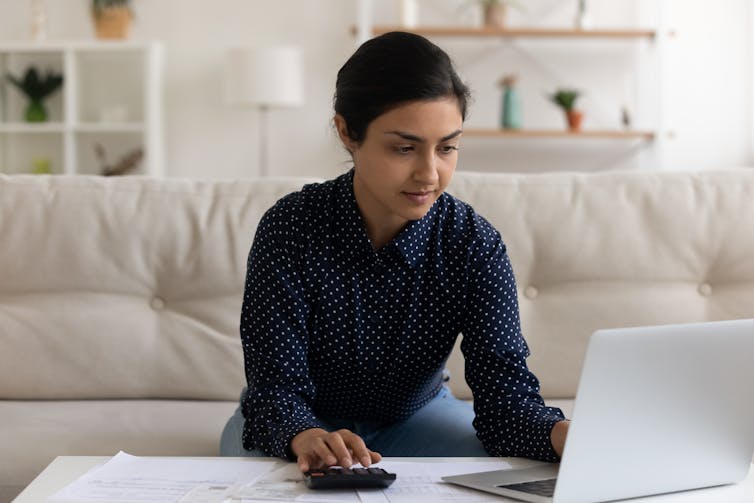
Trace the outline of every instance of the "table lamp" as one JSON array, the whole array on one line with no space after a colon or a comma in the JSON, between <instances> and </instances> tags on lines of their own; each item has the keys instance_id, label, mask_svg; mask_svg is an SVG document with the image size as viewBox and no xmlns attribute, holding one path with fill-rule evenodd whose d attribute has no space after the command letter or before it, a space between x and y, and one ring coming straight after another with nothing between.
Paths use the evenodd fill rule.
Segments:
<instances>
[{"instance_id":1,"label":"table lamp","mask_svg":"<svg viewBox=\"0 0 754 503\"><path fill-rule=\"evenodd\" d=\"M226 98L229 104L257 106L259 113L259 172L261 176L268 176L267 155L267 124L269 107L287 107L300 106L303 102L302 62L300 50L295 47L277 46L260 48L233 48L228 50L226 62Z\"/></svg>"}]
</instances>

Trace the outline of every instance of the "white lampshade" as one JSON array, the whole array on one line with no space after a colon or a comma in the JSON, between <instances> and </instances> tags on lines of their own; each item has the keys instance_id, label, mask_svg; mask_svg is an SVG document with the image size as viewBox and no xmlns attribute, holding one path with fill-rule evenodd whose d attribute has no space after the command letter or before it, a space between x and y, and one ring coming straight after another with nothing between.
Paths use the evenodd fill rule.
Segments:
<instances>
[{"instance_id":1,"label":"white lampshade","mask_svg":"<svg viewBox=\"0 0 754 503\"><path fill-rule=\"evenodd\" d=\"M226 99L231 104L245 104L274 107L298 106L303 103L302 59L300 50L295 47L278 46L261 48L233 48L228 51L226 62Z\"/></svg>"}]
</instances>

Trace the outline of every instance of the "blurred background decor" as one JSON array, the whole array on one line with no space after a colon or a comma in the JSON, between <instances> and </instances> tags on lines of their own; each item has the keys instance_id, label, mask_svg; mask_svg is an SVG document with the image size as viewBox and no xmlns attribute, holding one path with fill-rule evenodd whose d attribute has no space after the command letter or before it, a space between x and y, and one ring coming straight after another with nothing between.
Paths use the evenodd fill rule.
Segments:
<instances>
[{"instance_id":1,"label":"blurred background decor","mask_svg":"<svg viewBox=\"0 0 754 503\"><path fill-rule=\"evenodd\" d=\"M483 10L483 21L485 27L491 27L502 28L505 26L506 10L506 6L504 0L480 0Z\"/></svg>"},{"instance_id":2,"label":"blurred background decor","mask_svg":"<svg viewBox=\"0 0 754 503\"><path fill-rule=\"evenodd\" d=\"M575 20L575 28L579 30L583 30L591 28L591 22L587 6L587 0L578 0L576 13Z\"/></svg>"},{"instance_id":3,"label":"blurred background decor","mask_svg":"<svg viewBox=\"0 0 754 503\"><path fill-rule=\"evenodd\" d=\"M140 147L134 148L118 159L114 164L110 164L107 159L107 154L104 147L99 143L95 143L94 148L95 154L101 167L99 172L104 176L109 176L124 175L136 170L144 157L144 150Z\"/></svg>"},{"instance_id":4,"label":"blurred background decor","mask_svg":"<svg viewBox=\"0 0 754 503\"><path fill-rule=\"evenodd\" d=\"M124 39L128 37L133 16L133 11L131 7L131 0L92 0L92 17L94 21L96 36L101 39Z\"/></svg>"},{"instance_id":5,"label":"blurred background decor","mask_svg":"<svg viewBox=\"0 0 754 503\"><path fill-rule=\"evenodd\" d=\"M231 105L254 106L258 111L258 125L259 141L257 146L259 153L258 173L262 176L269 175L268 156L268 112L271 107L295 107L303 105L303 70L301 50L294 46L270 46L255 48L241 47L230 49L226 56L225 94L227 103Z\"/></svg>"},{"instance_id":6,"label":"blurred background decor","mask_svg":"<svg viewBox=\"0 0 754 503\"><path fill-rule=\"evenodd\" d=\"M51 159L47 157L37 157L32 160L32 174L51 174L52 172Z\"/></svg>"},{"instance_id":7,"label":"blurred background decor","mask_svg":"<svg viewBox=\"0 0 754 503\"><path fill-rule=\"evenodd\" d=\"M412 28L417 26L419 13L417 0L400 0L401 25L406 28Z\"/></svg>"},{"instance_id":8,"label":"blurred background decor","mask_svg":"<svg viewBox=\"0 0 754 503\"><path fill-rule=\"evenodd\" d=\"M28 122L45 122L48 118L48 113L44 101L62 85L63 81L63 75L50 70L47 71L46 75L41 76L35 66L29 66L25 73L23 79L19 79L8 73L7 78L14 86L28 98L29 102L25 110L25 120Z\"/></svg>"},{"instance_id":9,"label":"blurred background decor","mask_svg":"<svg viewBox=\"0 0 754 503\"><path fill-rule=\"evenodd\" d=\"M36 42L41 42L47 39L47 14L44 0L31 0L31 14L30 31L31 39Z\"/></svg>"},{"instance_id":10,"label":"blurred background decor","mask_svg":"<svg viewBox=\"0 0 754 503\"><path fill-rule=\"evenodd\" d=\"M501 122L502 129L520 129L522 126L522 118L521 101L516 85L519 76L510 74L503 77L499 83L503 90Z\"/></svg>"},{"instance_id":11,"label":"blurred background decor","mask_svg":"<svg viewBox=\"0 0 754 503\"><path fill-rule=\"evenodd\" d=\"M562 109L565 115L569 131L575 132L580 131L583 118L583 112L575 108L575 102L581 94L580 91L573 89L558 89L550 96L550 100Z\"/></svg>"},{"instance_id":12,"label":"blurred background decor","mask_svg":"<svg viewBox=\"0 0 754 503\"><path fill-rule=\"evenodd\" d=\"M507 9L509 6L521 9L522 5L515 0L478 0L478 1L482 8L482 17L484 27L493 28L504 28L506 24L507 13Z\"/></svg>"}]
</instances>

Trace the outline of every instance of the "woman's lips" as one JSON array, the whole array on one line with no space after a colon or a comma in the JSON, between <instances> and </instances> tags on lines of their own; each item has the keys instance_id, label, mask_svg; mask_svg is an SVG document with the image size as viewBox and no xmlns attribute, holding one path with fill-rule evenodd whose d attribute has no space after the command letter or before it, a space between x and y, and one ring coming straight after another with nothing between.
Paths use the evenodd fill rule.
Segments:
<instances>
[{"instance_id":1,"label":"woman's lips","mask_svg":"<svg viewBox=\"0 0 754 503\"><path fill-rule=\"evenodd\" d=\"M410 201L416 204L424 204L429 201L433 193L434 192L428 191L430 192L401 192Z\"/></svg>"}]
</instances>

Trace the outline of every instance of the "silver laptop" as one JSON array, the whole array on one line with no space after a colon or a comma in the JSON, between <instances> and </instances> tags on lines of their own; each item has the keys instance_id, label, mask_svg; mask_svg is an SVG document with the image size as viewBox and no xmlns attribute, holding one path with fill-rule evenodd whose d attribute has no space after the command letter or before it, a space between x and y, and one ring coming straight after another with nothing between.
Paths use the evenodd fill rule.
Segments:
<instances>
[{"instance_id":1,"label":"silver laptop","mask_svg":"<svg viewBox=\"0 0 754 503\"><path fill-rule=\"evenodd\" d=\"M587 502L615 500L734 483L746 478L754 452L754 394L751 390L754 383L754 319L719 322L603 330L593 333L588 345L565 449L560 464L543 464L530 468L442 477L448 482L530 502Z\"/></svg>"}]
</instances>

